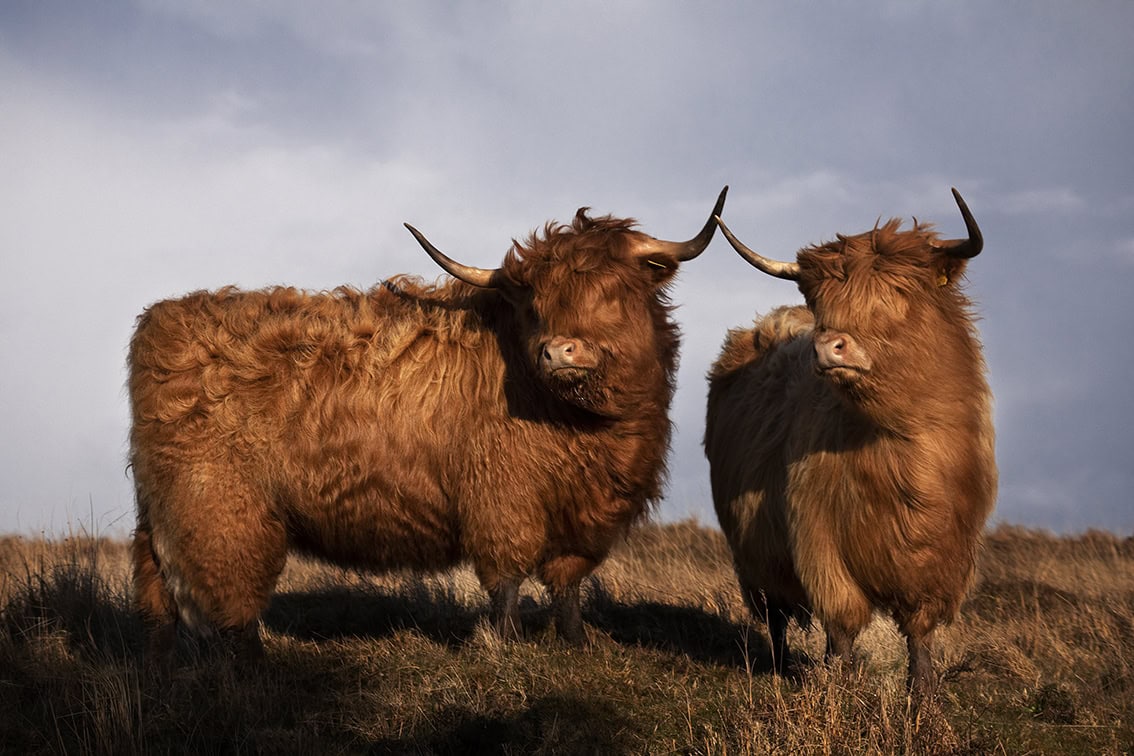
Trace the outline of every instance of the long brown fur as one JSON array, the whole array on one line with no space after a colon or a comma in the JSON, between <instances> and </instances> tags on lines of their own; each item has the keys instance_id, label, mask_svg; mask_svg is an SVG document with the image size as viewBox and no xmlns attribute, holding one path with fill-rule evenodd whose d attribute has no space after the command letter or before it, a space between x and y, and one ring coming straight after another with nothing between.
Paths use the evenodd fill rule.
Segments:
<instances>
[{"instance_id":1,"label":"long brown fur","mask_svg":"<svg viewBox=\"0 0 1134 756\"><path fill-rule=\"evenodd\" d=\"M910 641L910 684L923 692L934 686L929 653L933 628L953 619L972 579L981 531L995 501L997 483L990 394L970 303L957 286L965 265L932 247L937 235L925 226L902 232L896 219L875 230L798 252L804 307L783 307L756 321L754 328L731 330L710 375L705 444L716 511L733 552L739 582L755 614L769 623L778 664L785 653L784 631L789 617L805 623L814 613L827 631L829 653L845 653L877 609L889 613ZM855 383L818 373L815 337L832 331L848 334L873 360L869 372Z\"/></svg>"},{"instance_id":2,"label":"long brown fur","mask_svg":"<svg viewBox=\"0 0 1134 756\"><path fill-rule=\"evenodd\" d=\"M579 636L578 587L630 525L644 516L663 488L679 337L665 291L679 263L660 254L644 260L632 254L645 237L627 220L588 217L582 209L570 225L550 225L509 252L502 267L503 289L479 289L451 279L433 286L403 275L364 292L343 288L324 294L282 288L250 292L229 288L157 303L140 315L130 348L131 460L136 486L135 587L155 652L167 653L176 619L203 635L218 630L252 638L289 551L297 550L358 568L442 570L469 560L492 599L498 629L517 634L516 588L526 576L538 577L557 599L561 634ZM598 356L597 368L580 383L561 382L539 372L540 345L556 334L583 340Z\"/></svg>"}]
</instances>

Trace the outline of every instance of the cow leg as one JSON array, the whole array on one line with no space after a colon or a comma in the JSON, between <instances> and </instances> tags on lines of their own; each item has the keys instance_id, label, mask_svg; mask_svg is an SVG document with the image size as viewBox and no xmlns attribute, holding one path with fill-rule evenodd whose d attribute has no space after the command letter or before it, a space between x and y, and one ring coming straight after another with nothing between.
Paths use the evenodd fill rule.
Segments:
<instances>
[{"instance_id":1,"label":"cow leg","mask_svg":"<svg viewBox=\"0 0 1134 756\"><path fill-rule=\"evenodd\" d=\"M827 662L853 662L853 645L858 633L857 629L852 629L833 623L825 625L826 633L826 641L825 658Z\"/></svg>"},{"instance_id":2,"label":"cow leg","mask_svg":"<svg viewBox=\"0 0 1134 756\"><path fill-rule=\"evenodd\" d=\"M241 541L235 540L203 555L194 565L203 579L194 585L193 600L209 623L219 632L221 645L226 652L242 660L254 661L264 656L259 630L260 618L267 606L279 575L286 561L287 550L286 539L281 530L276 538L265 532L248 532Z\"/></svg>"},{"instance_id":3,"label":"cow leg","mask_svg":"<svg viewBox=\"0 0 1134 756\"><path fill-rule=\"evenodd\" d=\"M132 546L133 580L136 604L141 615L146 632L146 644L142 661L148 670L166 670L171 666L176 638L176 612L172 597L161 574L152 543L152 535L147 525L140 524L134 534Z\"/></svg>"},{"instance_id":4,"label":"cow leg","mask_svg":"<svg viewBox=\"0 0 1134 756\"><path fill-rule=\"evenodd\" d=\"M167 500L161 512L161 529L154 527L154 552L163 560L162 569L182 623L206 638L217 630L223 647L244 659L255 659L262 655L258 625L287 559L287 535L281 519L272 513L269 501L227 466L208 466L184 476L171 487L180 497Z\"/></svg>"},{"instance_id":5,"label":"cow leg","mask_svg":"<svg viewBox=\"0 0 1134 756\"><path fill-rule=\"evenodd\" d=\"M764 592L751 589L741 580L741 586L742 594L753 616L763 621L768 630L771 644L770 648L772 669L775 674L783 674L788 653L786 637L791 614L785 607L768 601Z\"/></svg>"},{"instance_id":6,"label":"cow leg","mask_svg":"<svg viewBox=\"0 0 1134 756\"><path fill-rule=\"evenodd\" d=\"M259 632L259 622L255 621L239 627L223 630L220 634L220 646L223 651L238 661L255 663L264 658L264 648Z\"/></svg>"},{"instance_id":7,"label":"cow leg","mask_svg":"<svg viewBox=\"0 0 1134 756\"><path fill-rule=\"evenodd\" d=\"M562 555L549 560L540 567L540 577L552 593L553 613L558 639L570 645L580 645L585 639L585 635L581 609L580 588L581 580L595 570L598 563L593 559L577 555Z\"/></svg>"},{"instance_id":8,"label":"cow leg","mask_svg":"<svg viewBox=\"0 0 1134 756\"><path fill-rule=\"evenodd\" d=\"M581 610L580 589L580 581L576 581L553 593L553 611L558 638L570 645L581 645L585 639Z\"/></svg>"},{"instance_id":9,"label":"cow leg","mask_svg":"<svg viewBox=\"0 0 1134 756\"><path fill-rule=\"evenodd\" d=\"M766 617L766 621L771 641L771 650L773 671L777 674L783 674L788 651L786 637L789 620L789 614L784 610L777 608L769 608Z\"/></svg>"},{"instance_id":10,"label":"cow leg","mask_svg":"<svg viewBox=\"0 0 1134 756\"><path fill-rule=\"evenodd\" d=\"M929 601L924 601L910 612L895 611L893 615L895 621L907 640L908 662L907 689L916 702L932 697L936 693L937 680L932 658L934 632L942 616L947 616L950 610L948 603Z\"/></svg>"},{"instance_id":11,"label":"cow leg","mask_svg":"<svg viewBox=\"0 0 1134 756\"><path fill-rule=\"evenodd\" d=\"M500 637L507 641L519 641L522 636L522 627L518 605L520 578L504 578L488 589L491 602L490 617L494 628Z\"/></svg>"},{"instance_id":12,"label":"cow leg","mask_svg":"<svg viewBox=\"0 0 1134 756\"><path fill-rule=\"evenodd\" d=\"M930 698L936 693L937 679L932 660L932 630L919 636L912 634L907 634L907 644L909 660L907 683L908 689L913 697L918 701Z\"/></svg>"}]
</instances>

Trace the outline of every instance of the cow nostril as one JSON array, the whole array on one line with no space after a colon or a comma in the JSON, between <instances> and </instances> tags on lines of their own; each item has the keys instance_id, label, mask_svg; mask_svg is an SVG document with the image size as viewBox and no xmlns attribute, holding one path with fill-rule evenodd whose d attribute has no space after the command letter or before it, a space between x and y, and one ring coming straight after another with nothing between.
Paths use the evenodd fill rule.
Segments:
<instances>
[{"instance_id":1,"label":"cow nostril","mask_svg":"<svg viewBox=\"0 0 1134 756\"><path fill-rule=\"evenodd\" d=\"M572 342L568 342L562 346L562 350L564 354L572 354L575 350L575 344Z\"/></svg>"},{"instance_id":2,"label":"cow nostril","mask_svg":"<svg viewBox=\"0 0 1134 756\"><path fill-rule=\"evenodd\" d=\"M841 355L845 352L846 347L846 343L844 339L840 338L832 343L831 347L834 353Z\"/></svg>"}]
</instances>

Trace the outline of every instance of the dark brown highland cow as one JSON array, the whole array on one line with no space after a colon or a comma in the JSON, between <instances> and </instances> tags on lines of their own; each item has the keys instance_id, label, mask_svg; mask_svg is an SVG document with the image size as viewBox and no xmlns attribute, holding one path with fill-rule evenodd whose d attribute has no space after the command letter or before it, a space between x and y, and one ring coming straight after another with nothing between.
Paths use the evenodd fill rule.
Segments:
<instances>
[{"instance_id":1,"label":"dark brown highland cow","mask_svg":"<svg viewBox=\"0 0 1134 756\"><path fill-rule=\"evenodd\" d=\"M131 457L137 497L137 526L133 548L137 600L150 629L151 651L169 652L178 620L201 635L220 631L243 642L246 653L260 653L257 624L291 549L358 568L441 570L468 560L491 598L493 623L504 636L519 635L518 585L534 575L551 589L559 637L576 643L583 637L578 586L661 494L670 434L668 414L677 362L678 334L665 293L680 263L701 254L717 229L711 216L699 235L685 243L660 241L633 229L634 221L588 216L584 207L569 225L551 225L511 249L498 270L473 269L450 260L410 227L429 255L455 279L434 286L402 275L364 292L308 293L289 288L249 292L227 289L156 303L140 316L130 347ZM723 190L712 214L723 208Z\"/></svg>"},{"instance_id":2,"label":"dark brown highland cow","mask_svg":"<svg viewBox=\"0 0 1134 756\"><path fill-rule=\"evenodd\" d=\"M930 647L935 626L953 619L973 576L980 534L994 503L997 483L989 388L969 302L959 288L966 261L980 252L983 238L965 203L953 190L970 236L960 240L942 240L925 225L901 232L897 219L866 233L801 250L795 263L772 262L749 250L720 224L735 249L758 270L797 282L807 305L777 309L750 328L731 330L710 375L705 443L715 508L729 542L742 591L754 614L768 624L775 664L783 664L788 619L807 622L814 613L826 630L828 655L846 655L876 609L890 613L908 640L910 689L924 695L935 688Z\"/></svg>"}]
</instances>

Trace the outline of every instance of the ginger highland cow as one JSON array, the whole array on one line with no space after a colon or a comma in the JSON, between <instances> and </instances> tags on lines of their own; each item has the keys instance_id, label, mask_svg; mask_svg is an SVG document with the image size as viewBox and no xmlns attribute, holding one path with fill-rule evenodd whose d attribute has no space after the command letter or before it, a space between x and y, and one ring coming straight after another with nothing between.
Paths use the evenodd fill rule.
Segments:
<instances>
[{"instance_id":1,"label":"ginger highland cow","mask_svg":"<svg viewBox=\"0 0 1134 756\"><path fill-rule=\"evenodd\" d=\"M997 484L990 394L970 304L959 287L967 260L981 252L982 236L966 204L953 190L968 231L967 239L943 240L924 225L903 232L895 219L869 232L801 250L794 264L765 259L743 245L720 223L731 244L751 264L766 273L797 282L806 306L778 308L751 328L731 330L710 375L705 444L715 508L730 545L741 589L754 615L768 624L775 664L783 664L788 621L818 618L826 631L828 655L846 655L876 609L890 614L908 641L910 689L924 695L935 688L931 654L934 628L953 619L973 577L980 534L995 501Z\"/></svg>"},{"instance_id":2,"label":"ginger highland cow","mask_svg":"<svg viewBox=\"0 0 1134 756\"><path fill-rule=\"evenodd\" d=\"M679 334L665 293L681 263L699 256L713 238L725 191L705 226L689 243L661 241L635 230L633 221L577 213L571 225L551 225L512 247L498 270L477 269L455 262L409 227L429 255L455 279L432 285L402 275L364 292L344 288L321 294L292 289L203 291L153 305L140 316L130 347L131 460L138 502L133 552L135 590L149 630L151 652L169 654L178 622L200 635L221 634L235 640L243 654L261 653L258 622L291 550L366 570L441 570L469 561L490 597L492 623L505 637L519 636L518 587L533 576L550 588L558 635L573 643L583 638L579 584L663 492Z\"/></svg>"}]
</instances>

